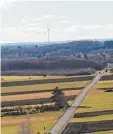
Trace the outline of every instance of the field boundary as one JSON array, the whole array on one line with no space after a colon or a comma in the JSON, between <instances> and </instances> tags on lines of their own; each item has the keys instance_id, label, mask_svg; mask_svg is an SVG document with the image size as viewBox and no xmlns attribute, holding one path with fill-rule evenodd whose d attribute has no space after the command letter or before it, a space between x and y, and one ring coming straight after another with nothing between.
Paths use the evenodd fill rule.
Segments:
<instances>
[{"instance_id":1,"label":"field boundary","mask_svg":"<svg viewBox=\"0 0 113 134\"><path fill-rule=\"evenodd\" d=\"M104 115L113 114L113 110L100 110L102 111L98 111L86 112L76 113L74 116L74 118L77 118L90 117Z\"/></svg>"}]
</instances>

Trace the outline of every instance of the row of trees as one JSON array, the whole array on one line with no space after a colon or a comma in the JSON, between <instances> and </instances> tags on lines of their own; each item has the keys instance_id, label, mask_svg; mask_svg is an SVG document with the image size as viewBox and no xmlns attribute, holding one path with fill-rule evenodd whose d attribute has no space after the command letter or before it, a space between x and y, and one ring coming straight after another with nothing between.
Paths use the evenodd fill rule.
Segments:
<instances>
[{"instance_id":1,"label":"row of trees","mask_svg":"<svg viewBox=\"0 0 113 134\"><path fill-rule=\"evenodd\" d=\"M21 70L26 69L24 70L31 69L35 69L39 70L50 69L50 70L55 69L72 69L89 68L93 68L97 70L101 69L101 67L102 67L100 63L95 60L81 59L74 57L59 57L59 58L55 60L37 59L26 59L10 60L2 60L1 63L1 69L2 71L13 70Z\"/></svg>"},{"instance_id":2,"label":"row of trees","mask_svg":"<svg viewBox=\"0 0 113 134\"><path fill-rule=\"evenodd\" d=\"M64 69L66 68L62 69L53 69L49 70L51 69L47 69L35 70L36 69L32 70L28 70L30 69L24 70L26 69L22 70L15 70L1 71L1 73L3 76L6 75L19 75L17 76L22 75L23 76L24 75L28 75L26 76L31 75L40 75L46 77L48 75L63 75L67 76L82 75L89 75L95 72L95 69L91 68L87 68L75 69L74 68L70 69ZM5 79L1 79L4 80L5 82Z\"/></svg>"}]
</instances>

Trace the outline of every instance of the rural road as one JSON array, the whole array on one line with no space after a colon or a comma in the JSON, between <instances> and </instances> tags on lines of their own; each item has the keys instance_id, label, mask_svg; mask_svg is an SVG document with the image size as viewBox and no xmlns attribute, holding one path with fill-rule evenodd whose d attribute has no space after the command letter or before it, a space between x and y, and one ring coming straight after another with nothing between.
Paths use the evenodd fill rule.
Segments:
<instances>
[{"instance_id":1,"label":"rural road","mask_svg":"<svg viewBox=\"0 0 113 134\"><path fill-rule=\"evenodd\" d=\"M63 115L56 123L51 129L48 134L61 134L67 125L68 122L70 118L74 116L75 112L78 107L79 106L80 106L84 99L87 94L94 86L101 78L104 71L101 71L101 72L97 74L97 76L93 79L91 83L81 91L80 95L75 98L72 105L71 106Z\"/></svg>"}]
</instances>

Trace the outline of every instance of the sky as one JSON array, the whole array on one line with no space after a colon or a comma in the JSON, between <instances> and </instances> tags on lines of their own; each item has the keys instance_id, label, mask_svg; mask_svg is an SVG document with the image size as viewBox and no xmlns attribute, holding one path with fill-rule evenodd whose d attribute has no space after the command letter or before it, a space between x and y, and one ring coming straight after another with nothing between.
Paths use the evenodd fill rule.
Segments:
<instances>
[{"instance_id":1,"label":"sky","mask_svg":"<svg viewBox=\"0 0 113 134\"><path fill-rule=\"evenodd\" d=\"M0 5L1 9L1 30L0 28L1 35L1 42L6 42L4 43L13 42L41 42L48 41L47 30L49 27L50 41L62 41L66 40L87 39L104 39L113 38L113 1L106 2L98 1L92 1L94 2L89 1L85 2L85 1L48 1L29 1L15 0L12 2L7 2L3 3L3 1Z\"/></svg>"}]
</instances>

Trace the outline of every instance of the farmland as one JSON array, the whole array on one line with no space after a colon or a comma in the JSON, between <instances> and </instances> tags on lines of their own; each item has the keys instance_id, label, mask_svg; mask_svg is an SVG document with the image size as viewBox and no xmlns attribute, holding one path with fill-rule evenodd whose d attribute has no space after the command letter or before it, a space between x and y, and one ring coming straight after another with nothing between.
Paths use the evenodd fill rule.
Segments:
<instances>
[{"instance_id":1,"label":"farmland","mask_svg":"<svg viewBox=\"0 0 113 134\"><path fill-rule=\"evenodd\" d=\"M72 123L77 122L85 122L94 121L98 121L113 120L113 92L105 92L101 90L97 90L98 85L100 87L104 87L102 88L109 86L109 82L98 82L96 86L95 86L93 90L92 89L86 97L80 108L75 112L77 113L81 113L82 116L78 118L78 117L73 118L69 121ZM94 113L98 111L102 111L101 112L100 114L93 116L89 115L89 117L85 116L87 112L87 116L88 114L88 113L92 112ZM103 132L94 132L94 134L102 134L100 133L105 134L109 133L111 134L113 131L105 131ZM108 114L102 114L105 110L109 110L112 111L111 114L107 113ZM93 134L93 132L91 133Z\"/></svg>"},{"instance_id":2,"label":"farmland","mask_svg":"<svg viewBox=\"0 0 113 134\"><path fill-rule=\"evenodd\" d=\"M56 83L42 84L31 85L23 86L14 86L6 87L2 87L1 91L3 92L1 93L12 92L16 92L25 91L29 91L33 90L31 91L38 90L46 90L53 89L57 86L60 88L69 88L82 87L88 84L90 81L86 81L82 82L69 82L63 83L65 82L61 83Z\"/></svg>"},{"instance_id":3,"label":"farmland","mask_svg":"<svg viewBox=\"0 0 113 134\"><path fill-rule=\"evenodd\" d=\"M44 98L48 98L52 97L52 93L50 92L46 93L48 92L44 93L37 93L29 94L17 95L3 96L1 98L2 101L10 101L21 100L25 100L29 98L30 99ZM65 96L76 95L78 95L80 92L80 90L69 90L71 91L67 91L63 92L65 93Z\"/></svg>"},{"instance_id":4,"label":"farmland","mask_svg":"<svg viewBox=\"0 0 113 134\"><path fill-rule=\"evenodd\" d=\"M87 75L77 76L52 76L46 75L48 76L43 77L45 76L2 76L1 79L2 82L9 82L20 81L24 81L31 80L29 81L33 80L37 80L50 79L56 79L60 78L58 79L65 78L70 78L77 77L81 77L85 76L83 77L87 76ZM95 76L93 75L88 75L89 76Z\"/></svg>"},{"instance_id":5,"label":"farmland","mask_svg":"<svg viewBox=\"0 0 113 134\"><path fill-rule=\"evenodd\" d=\"M79 89L74 90L74 88L84 87L90 83L90 81L76 81L74 82L66 82L58 83L38 84L34 85L16 86L2 87L2 93L20 92L33 91L41 91L46 90L46 92L38 93L28 93L30 94L24 93L26 94L9 95L3 96L1 97L2 101L13 101L31 99L46 98L50 98L52 95L49 89L53 89L57 86L61 89L69 88L73 88L73 91L72 89L64 91L64 93L66 96L77 95L82 91ZM86 97L83 103L80 108L79 107L76 113L81 113L95 111L112 110L113 110L113 103L112 99L113 93L111 92L105 92L102 90L98 90L98 88L109 88L113 87L113 81L111 80L107 80L109 81L100 81L96 84L94 88ZM31 126L34 132L34 133L39 132L42 134L50 129L55 122L59 119L62 114L63 114L64 110L59 110L61 111L56 111L52 112L52 111L40 113L35 113L31 115L30 116L31 123L32 125ZM12 117L14 116L10 116L2 117L2 134L7 134L5 133L11 134L15 134L15 132L20 128L20 124L24 121L22 120L26 120L26 115L21 115L19 116L15 116L15 118ZM98 121L109 120L113 119L113 114L108 114L106 115L101 115L92 117L76 118L71 119L70 122L79 122ZM44 127L45 125L46 129L44 131ZM19 76L21 80L22 80L21 76ZM72 102L73 101L70 101L70 105ZM11 76L6 76L9 77L13 77ZM104 134L106 133L101 133Z\"/></svg>"},{"instance_id":6,"label":"farmland","mask_svg":"<svg viewBox=\"0 0 113 134\"><path fill-rule=\"evenodd\" d=\"M1 29L2 39L0 44L1 46L1 75L0 79L1 85L1 134L113 134L113 21L113 2L108 1L98 2L92 2L88 1L84 2L80 1L54 1L56 2L48 1L47 2L39 1L30 0L32 1L17 0L13 1L9 0L2 2L0 0L0 6L2 14L1 19L3 23Z\"/></svg>"},{"instance_id":7,"label":"farmland","mask_svg":"<svg viewBox=\"0 0 113 134\"><path fill-rule=\"evenodd\" d=\"M62 112L45 112L43 113L32 115L31 120L32 125L33 123L32 128L34 129L35 133L38 132L42 132L42 134L44 130L43 129L44 126L46 126L46 130L49 130L53 124L57 121L57 119L61 116ZM2 119L2 134L6 134L8 131L8 134L15 134L15 133L19 128L20 127L19 124L24 120L26 120L26 116L19 116L21 117L17 117L14 119L11 117L7 117Z\"/></svg>"}]
</instances>

